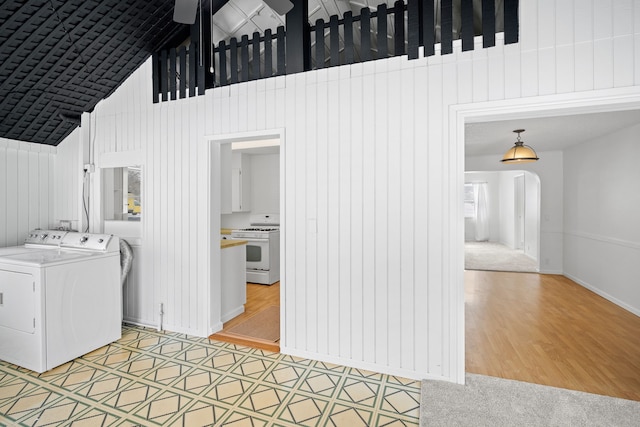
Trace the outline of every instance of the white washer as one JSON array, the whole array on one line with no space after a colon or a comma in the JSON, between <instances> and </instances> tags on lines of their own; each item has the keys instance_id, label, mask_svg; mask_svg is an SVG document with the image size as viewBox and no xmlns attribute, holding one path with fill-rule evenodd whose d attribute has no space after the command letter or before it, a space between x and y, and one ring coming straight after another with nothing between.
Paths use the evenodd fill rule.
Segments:
<instances>
[{"instance_id":1,"label":"white washer","mask_svg":"<svg viewBox=\"0 0 640 427\"><path fill-rule=\"evenodd\" d=\"M26 243L24 247L6 248L0 255L0 359L40 373L46 371L119 339L121 335L121 301L119 239L110 235L72 232L62 232L62 236L54 239L56 244L42 244Z\"/></svg>"}]
</instances>

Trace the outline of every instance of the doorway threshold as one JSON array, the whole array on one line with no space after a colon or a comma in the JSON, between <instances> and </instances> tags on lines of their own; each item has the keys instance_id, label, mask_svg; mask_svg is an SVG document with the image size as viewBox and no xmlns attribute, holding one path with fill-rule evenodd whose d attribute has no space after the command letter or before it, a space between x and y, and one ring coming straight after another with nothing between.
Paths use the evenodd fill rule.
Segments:
<instances>
[{"instance_id":1,"label":"doorway threshold","mask_svg":"<svg viewBox=\"0 0 640 427\"><path fill-rule=\"evenodd\" d=\"M224 330L209 336L209 340L214 340L259 349L276 353L280 353L280 348L279 343L248 336L225 332Z\"/></svg>"}]
</instances>

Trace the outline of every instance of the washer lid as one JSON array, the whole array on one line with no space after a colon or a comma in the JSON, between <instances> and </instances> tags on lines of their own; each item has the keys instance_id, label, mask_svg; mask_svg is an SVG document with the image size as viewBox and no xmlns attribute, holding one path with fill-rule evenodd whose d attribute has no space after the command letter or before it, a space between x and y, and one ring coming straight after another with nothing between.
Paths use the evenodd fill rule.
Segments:
<instances>
[{"instance_id":1,"label":"washer lid","mask_svg":"<svg viewBox=\"0 0 640 427\"><path fill-rule=\"evenodd\" d=\"M101 254L96 252L63 251L47 249L41 250L33 250L33 249L28 252L18 254L8 255L2 258L1 262L11 264L29 266L42 267L76 260L82 258L88 258Z\"/></svg>"}]
</instances>

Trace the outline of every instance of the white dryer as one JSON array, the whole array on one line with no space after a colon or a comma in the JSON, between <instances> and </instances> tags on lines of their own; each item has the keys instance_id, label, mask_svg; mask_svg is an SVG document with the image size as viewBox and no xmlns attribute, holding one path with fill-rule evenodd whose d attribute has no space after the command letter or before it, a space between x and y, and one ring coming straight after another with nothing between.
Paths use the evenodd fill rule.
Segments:
<instances>
[{"instance_id":1,"label":"white dryer","mask_svg":"<svg viewBox=\"0 0 640 427\"><path fill-rule=\"evenodd\" d=\"M24 247L6 248L0 254L0 359L37 372L41 373L119 339L121 335L121 313L122 299L120 281L120 259L118 238L110 235L72 232L44 236L45 243L26 243ZM56 243L47 243L51 238Z\"/></svg>"}]
</instances>

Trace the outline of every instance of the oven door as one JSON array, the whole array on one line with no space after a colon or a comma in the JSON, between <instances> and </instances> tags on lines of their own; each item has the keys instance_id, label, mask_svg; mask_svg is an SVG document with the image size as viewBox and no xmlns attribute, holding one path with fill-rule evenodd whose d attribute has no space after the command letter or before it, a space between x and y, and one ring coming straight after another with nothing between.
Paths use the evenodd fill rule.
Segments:
<instances>
[{"instance_id":1,"label":"oven door","mask_svg":"<svg viewBox=\"0 0 640 427\"><path fill-rule=\"evenodd\" d=\"M246 248L246 266L247 270L269 270L269 239L253 238L243 238L248 241Z\"/></svg>"}]
</instances>

